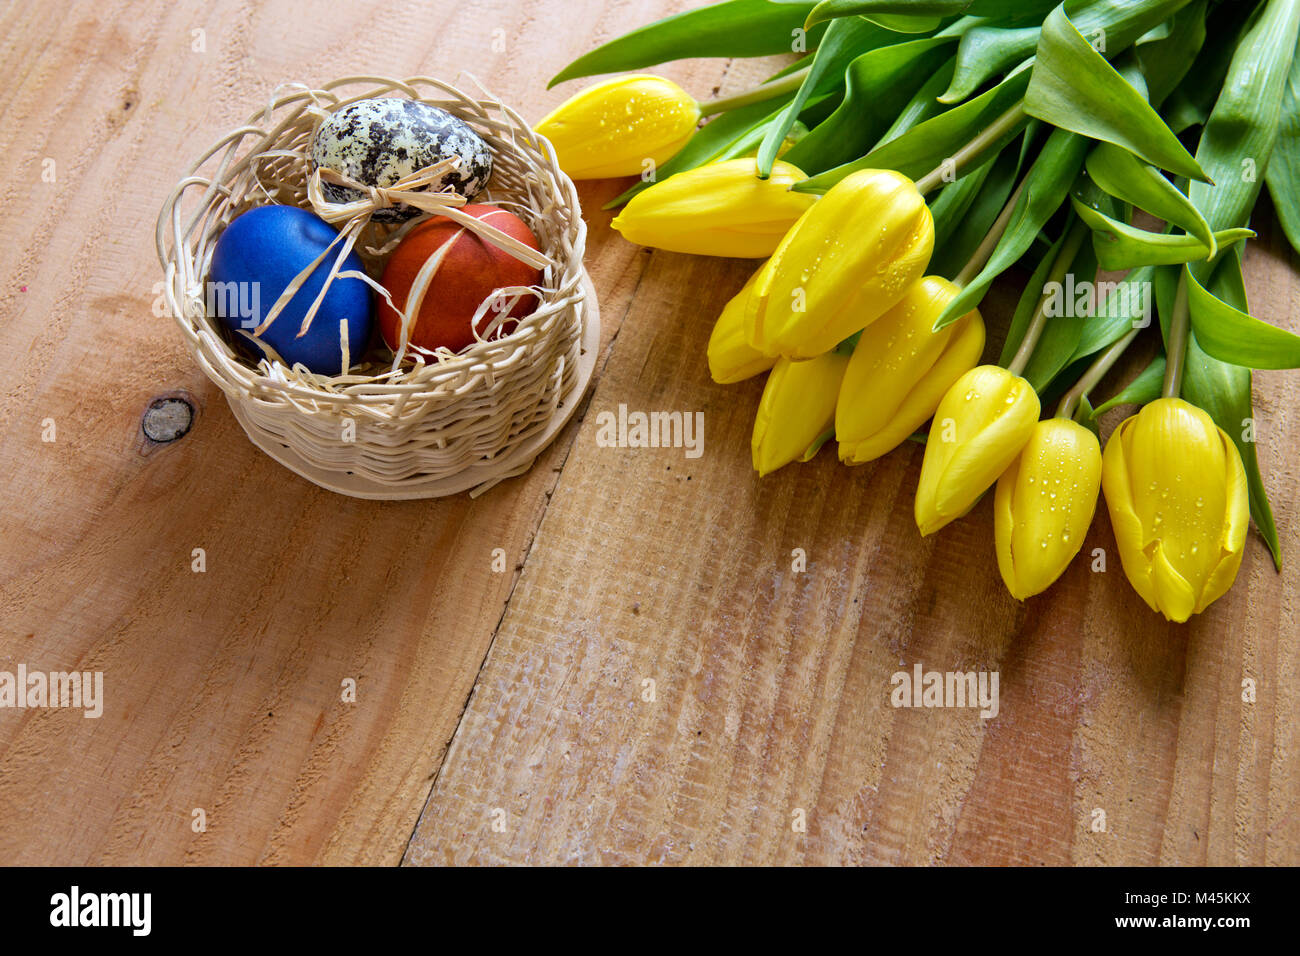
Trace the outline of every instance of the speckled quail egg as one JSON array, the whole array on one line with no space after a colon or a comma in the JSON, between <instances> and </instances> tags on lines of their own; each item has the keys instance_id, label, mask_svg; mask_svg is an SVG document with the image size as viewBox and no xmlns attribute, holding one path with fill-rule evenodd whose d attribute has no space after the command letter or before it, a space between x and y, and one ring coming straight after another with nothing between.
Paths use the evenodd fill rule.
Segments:
<instances>
[{"instance_id":1,"label":"speckled quail egg","mask_svg":"<svg viewBox=\"0 0 1300 956\"><path fill-rule=\"evenodd\" d=\"M492 170L491 148L471 126L447 111L416 101L400 98L375 98L350 103L330 115L317 130L310 148L313 165L330 169L365 185L386 187L419 170L453 156L460 160L456 169L450 169L424 189L438 191L449 187L471 201L486 185ZM332 202L349 202L363 197L356 189L322 182L325 198ZM375 212L374 220L391 222L408 219L420 212L413 207L401 205Z\"/></svg>"}]
</instances>

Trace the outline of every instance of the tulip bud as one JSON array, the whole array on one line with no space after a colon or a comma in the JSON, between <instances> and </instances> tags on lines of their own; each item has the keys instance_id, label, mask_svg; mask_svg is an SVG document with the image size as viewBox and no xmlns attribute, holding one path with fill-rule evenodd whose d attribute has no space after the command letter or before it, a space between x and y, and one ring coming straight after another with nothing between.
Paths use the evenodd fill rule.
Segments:
<instances>
[{"instance_id":1,"label":"tulip bud","mask_svg":"<svg viewBox=\"0 0 1300 956\"><path fill-rule=\"evenodd\" d=\"M1068 419L1054 418L1036 423L1025 447L998 480L994 501L996 551L1000 573L1012 596L1021 601L1048 588L1062 573L1080 549L1095 511L1101 478L1102 456L1099 441L1092 431Z\"/></svg>"},{"instance_id":2,"label":"tulip bud","mask_svg":"<svg viewBox=\"0 0 1300 956\"><path fill-rule=\"evenodd\" d=\"M882 456L905 441L931 418L941 399L954 382L978 363L985 342L985 326L976 309L939 331L932 331L933 323L960 290L952 282L937 276L926 276L912 286L901 301L864 330L854 350L841 387L836 410L835 428L841 461L851 464L862 464Z\"/></svg>"},{"instance_id":3,"label":"tulip bud","mask_svg":"<svg viewBox=\"0 0 1300 956\"><path fill-rule=\"evenodd\" d=\"M1249 518L1247 479L1238 449L1205 411L1178 398L1161 398L1120 424L1109 439L1103 458L1102 483L1123 567L1129 581L1150 607L1179 623L1204 609L1229 589L1241 564Z\"/></svg>"},{"instance_id":4,"label":"tulip bud","mask_svg":"<svg viewBox=\"0 0 1300 956\"><path fill-rule=\"evenodd\" d=\"M701 115L698 104L675 83L652 74L615 77L580 91L541 120L533 129L551 141L562 169L574 180L636 175L645 172L647 159L657 166L674 156L694 134Z\"/></svg>"},{"instance_id":5,"label":"tulip bud","mask_svg":"<svg viewBox=\"0 0 1300 956\"><path fill-rule=\"evenodd\" d=\"M810 360L797 362L782 358L778 360L768 378L756 417L751 447L754 467L761 477L797 459L808 460L818 450L817 439L829 431L833 424L836 399L849 357L834 351Z\"/></svg>"},{"instance_id":6,"label":"tulip bud","mask_svg":"<svg viewBox=\"0 0 1300 956\"><path fill-rule=\"evenodd\" d=\"M960 377L945 394L936 411L927 442L915 503L915 517L922 536L934 533L953 520L965 514L1019 454L1031 436L1041 410L1037 394L1027 381L1002 367L987 365L976 367Z\"/></svg>"},{"instance_id":7,"label":"tulip bud","mask_svg":"<svg viewBox=\"0 0 1300 956\"><path fill-rule=\"evenodd\" d=\"M772 368L776 360L754 350L747 342L744 323L746 305L761 269L755 271L740 292L729 301L716 322L707 347L707 354L711 377L719 384L730 384L739 382Z\"/></svg>"},{"instance_id":8,"label":"tulip bud","mask_svg":"<svg viewBox=\"0 0 1300 956\"><path fill-rule=\"evenodd\" d=\"M863 169L844 178L804 213L778 246L750 304L750 344L766 354L805 359L827 351L877 319L898 302L926 269L934 243L933 219L913 181L895 171Z\"/></svg>"},{"instance_id":9,"label":"tulip bud","mask_svg":"<svg viewBox=\"0 0 1300 956\"><path fill-rule=\"evenodd\" d=\"M762 259L771 255L788 230L806 209L818 200L814 195L792 192L790 186L808 177L796 167L777 161L768 179L758 179L755 159L741 158L711 164L671 176L636 195L611 224L630 242L682 253Z\"/></svg>"}]
</instances>

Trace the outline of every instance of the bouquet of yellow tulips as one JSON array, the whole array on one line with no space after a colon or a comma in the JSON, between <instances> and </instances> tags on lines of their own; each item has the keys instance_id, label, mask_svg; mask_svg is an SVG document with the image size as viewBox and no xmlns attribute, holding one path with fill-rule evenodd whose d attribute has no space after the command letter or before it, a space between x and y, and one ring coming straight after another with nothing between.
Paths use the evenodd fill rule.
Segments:
<instances>
[{"instance_id":1,"label":"bouquet of yellow tulips","mask_svg":"<svg viewBox=\"0 0 1300 956\"><path fill-rule=\"evenodd\" d=\"M638 29L583 56L552 81L633 70L682 57L805 54L750 91L701 103L667 79L643 73L605 80L578 93L537 124L572 178L638 176L616 201L615 229L632 242L673 251L763 260L718 318L707 348L712 377L725 384L767 373L751 443L759 475L811 457L833 438L846 465L872 461L912 439L926 444L914 508L920 535L935 534L993 489L994 551L1010 594L1021 601L1048 588L1076 556L1103 492L1126 576L1146 603L1172 621L1185 621L1225 593L1237 574L1251 517L1281 569L1280 547L1253 444L1251 370L1300 367L1300 337L1249 314L1240 262L1250 216L1266 182L1289 240L1300 251L1300 85L1300 0L823 0L819 3L727 0ZM1017 262L1031 273L996 360L986 354L986 320L978 308L993 280ZM1091 395L1132 342L1146 334L1160 342L1152 364L1107 401L1094 403ZM1111 431L1103 451L1097 416L1121 404L1141 407Z\"/></svg>"}]
</instances>

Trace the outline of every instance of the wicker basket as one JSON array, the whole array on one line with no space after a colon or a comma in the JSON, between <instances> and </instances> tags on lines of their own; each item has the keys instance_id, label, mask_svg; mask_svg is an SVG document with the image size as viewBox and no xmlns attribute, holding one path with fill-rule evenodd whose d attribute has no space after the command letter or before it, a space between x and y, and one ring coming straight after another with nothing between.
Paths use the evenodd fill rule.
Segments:
<instances>
[{"instance_id":1,"label":"wicker basket","mask_svg":"<svg viewBox=\"0 0 1300 956\"><path fill-rule=\"evenodd\" d=\"M237 420L255 445L296 473L325 488L356 497L384 499L435 497L470 490L477 495L502 479L524 473L576 409L592 375L598 350L599 320L595 294L582 263L586 232L573 182L558 168L552 147L510 109L493 100L479 100L432 78L346 77L313 90L297 84L207 150L165 200L157 224L158 253L165 272L164 296L199 366L224 392ZM309 208L307 152L313 132L328 112L358 99L402 95L448 110L473 126L495 150L493 176L481 201L508 202L528 222L553 264L544 271L545 295L509 336L477 342L464 352L396 366L376 361L328 379L265 360L256 363L235 345L221 322L206 313L205 283L216 239L231 219L253 206L276 202ZM356 245L372 276L397 226L370 223Z\"/></svg>"}]
</instances>

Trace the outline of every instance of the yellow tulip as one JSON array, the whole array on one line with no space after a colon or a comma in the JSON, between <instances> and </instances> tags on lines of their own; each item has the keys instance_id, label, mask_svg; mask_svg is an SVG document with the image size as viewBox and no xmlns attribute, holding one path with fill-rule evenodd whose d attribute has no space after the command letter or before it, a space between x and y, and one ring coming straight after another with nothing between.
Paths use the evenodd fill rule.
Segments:
<instances>
[{"instance_id":1,"label":"yellow tulip","mask_svg":"<svg viewBox=\"0 0 1300 956\"><path fill-rule=\"evenodd\" d=\"M762 476L796 460L808 460L817 450L816 440L830 430L833 424L836 399L849 357L834 351L807 361L778 360L768 378L756 417L751 446L754 469Z\"/></svg>"},{"instance_id":2,"label":"yellow tulip","mask_svg":"<svg viewBox=\"0 0 1300 956\"><path fill-rule=\"evenodd\" d=\"M750 344L766 354L806 359L830 350L846 338L871 324L899 301L926 269L934 243L933 220L924 199L910 179L891 170L862 170L845 177L802 215L778 246L753 295L749 308Z\"/></svg>"},{"instance_id":3,"label":"yellow tulip","mask_svg":"<svg viewBox=\"0 0 1300 956\"><path fill-rule=\"evenodd\" d=\"M700 119L699 105L674 82L650 74L615 77L580 91L541 120L533 129L551 141L562 169L574 180L639 175L646 171L647 160L658 166L674 156L693 135Z\"/></svg>"},{"instance_id":4,"label":"yellow tulip","mask_svg":"<svg viewBox=\"0 0 1300 956\"><path fill-rule=\"evenodd\" d=\"M754 350L747 342L744 326L746 304L756 282L760 270L756 270L737 295L732 298L724 308L715 325L708 344L707 353L711 377L719 384L732 384L752 377L771 368L776 360Z\"/></svg>"},{"instance_id":5,"label":"yellow tulip","mask_svg":"<svg viewBox=\"0 0 1300 956\"><path fill-rule=\"evenodd\" d=\"M905 441L933 415L943 396L956 380L978 363L985 341L985 326L977 309L935 333L932 324L960 289L943 277L927 276L913 285L900 302L865 329L854 350L842 384L836 409L835 428L841 461L851 464L862 464L882 456Z\"/></svg>"},{"instance_id":6,"label":"yellow tulip","mask_svg":"<svg viewBox=\"0 0 1300 956\"><path fill-rule=\"evenodd\" d=\"M927 442L915 503L915 518L922 536L934 533L953 520L965 514L1020 453L1031 436L1040 412L1039 398L1027 381L1003 368L987 365L976 367L960 377L945 394L936 411Z\"/></svg>"},{"instance_id":7,"label":"yellow tulip","mask_svg":"<svg viewBox=\"0 0 1300 956\"><path fill-rule=\"evenodd\" d=\"M1124 571L1133 586L1151 608L1173 621L1184 622L1228 591L1241 564L1249 519L1248 489L1244 468L1237 448L1206 412L1178 398L1161 398L1120 424L1108 441L1103 460L1102 483Z\"/></svg>"},{"instance_id":8,"label":"yellow tulip","mask_svg":"<svg viewBox=\"0 0 1300 956\"><path fill-rule=\"evenodd\" d=\"M1092 431L1068 419L1055 418L1036 423L1025 447L998 480L994 502L996 554L1001 575L1012 596L1021 601L1045 590L1061 575L1080 548L1095 511L1101 478L1102 458L1100 444Z\"/></svg>"},{"instance_id":9,"label":"yellow tulip","mask_svg":"<svg viewBox=\"0 0 1300 956\"><path fill-rule=\"evenodd\" d=\"M628 240L641 245L690 254L751 258L768 258L800 215L818 200L814 195L792 192L790 186L808 177L791 164L776 161L769 179L758 179L756 160L741 157L678 173L638 193L611 224Z\"/></svg>"}]
</instances>

